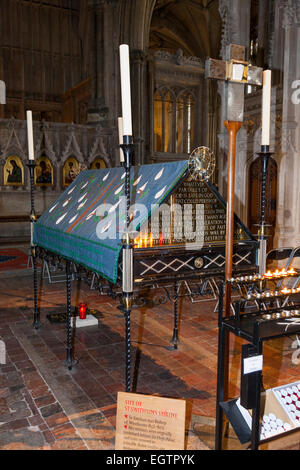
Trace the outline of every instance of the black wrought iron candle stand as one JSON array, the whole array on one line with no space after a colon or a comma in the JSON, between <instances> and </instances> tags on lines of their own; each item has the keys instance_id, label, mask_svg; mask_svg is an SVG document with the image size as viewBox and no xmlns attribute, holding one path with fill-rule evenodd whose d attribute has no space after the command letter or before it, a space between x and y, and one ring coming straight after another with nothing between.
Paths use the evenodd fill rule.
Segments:
<instances>
[{"instance_id":1,"label":"black wrought iron candle stand","mask_svg":"<svg viewBox=\"0 0 300 470\"><path fill-rule=\"evenodd\" d=\"M31 238L30 247L32 260L34 279L34 318L33 325L35 329L39 329L40 325L38 307L38 291L37 268L37 261L36 246L34 245L33 238L34 225L37 219L35 210L34 197L34 173L36 165L35 161L30 159L27 165L29 169L30 179L30 195L31 205L30 220Z\"/></svg>"},{"instance_id":2,"label":"black wrought iron candle stand","mask_svg":"<svg viewBox=\"0 0 300 470\"><path fill-rule=\"evenodd\" d=\"M63 364L70 370L72 370L73 366L77 364L77 360L73 359L72 334L72 326L71 322L72 318L71 309L71 274L72 276L71 269L71 262L68 260L66 260L66 278L67 300L67 356L66 360Z\"/></svg>"},{"instance_id":3,"label":"black wrought iron candle stand","mask_svg":"<svg viewBox=\"0 0 300 470\"><path fill-rule=\"evenodd\" d=\"M131 329L130 318L133 302L133 244L129 230L130 222L130 207L131 203L130 192L130 171L132 159L133 159L134 147L130 136L123 136L123 144L121 145L124 155L124 160L123 165L125 169L125 186L126 208L126 228L122 240L123 248L122 252L123 260L122 285L122 299L125 318L126 351L126 368L125 372L126 388L126 392L130 392L131 386Z\"/></svg>"},{"instance_id":4,"label":"black wrought iron candle stand","mask_svg":"<svg viewBox=\"0 0 300 470\"><path fill-rule=\"evenodd\" d=\"M261 218L259 226L258 234L258 238L260 242L260 250L264 250L260 254L260 259L263 264L261 270L265 271L266 248L267 234L267 227L269 226L266 222L266 190L267 172L269 160L273 153L271 153L268 145L261 145L261 152L257 153L260 156L262 165L262 173L261 196Z\"/></svg>"},{"instance_id":5,"label":"black wrought iron candle stand","mask_svg":"<svg viewBox=\"0 0 300 470\"><path fill-rule=\"evenodd\" d=\"M179 290L178 281L176 280L174 284L174 294L173 298L174 304L174 318L173 331L173 335L171 341L171 345L166 348L169 350L177 350L178 348L178 343L180 343L178 333L178 310Z\"/></svg>"}]
</instances>

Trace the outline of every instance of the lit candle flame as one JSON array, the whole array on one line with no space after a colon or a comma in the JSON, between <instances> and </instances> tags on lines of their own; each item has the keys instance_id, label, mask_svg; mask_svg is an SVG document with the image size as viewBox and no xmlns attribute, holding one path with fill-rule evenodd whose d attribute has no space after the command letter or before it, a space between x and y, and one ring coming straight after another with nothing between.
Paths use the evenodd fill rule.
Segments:
<instances>
[{"instance_id":1,"label":"lit candle flame","mask_svg":"<svg viewBox=\"0 0 300 470\"><path fill-rule=\"evenodd\" d=\"M270 270L268 271L263 275L266 277L272 277L273 275L271 271Z\"/></svg>"},{"instance_id":2,"label":"lit candle flame","mask_svg":"<svg viewBox=\"0 0 300 470\"><path fill-rule=\"evenodd\" d=\"M154 241L153 235L150 233L149 237L147 233L143 234L143 232L139 237L134 240L134 243L137 248L149 247L153 247Z\"/></svg>"},{"instance_id":3,"label":"lit candle flame","mask_svg":"<svg viewBox=\"0 0 300 470\"><path fill-rule=\"evenodd\" d=\"M153 236L151 232L150 237L150 247L154 246L153 245Z\"/></svg>"},{"instance_id":4,"label":"lit candle flame","mask_svg":"<svg viewBox=\"0 0 300 470\"><path fill-rule=\"evenodd\" d=\"M286 294L290 292L290 289L289 289L285 287L285 288L281 290L281 293Z\"/></svg>"}]
</instances>

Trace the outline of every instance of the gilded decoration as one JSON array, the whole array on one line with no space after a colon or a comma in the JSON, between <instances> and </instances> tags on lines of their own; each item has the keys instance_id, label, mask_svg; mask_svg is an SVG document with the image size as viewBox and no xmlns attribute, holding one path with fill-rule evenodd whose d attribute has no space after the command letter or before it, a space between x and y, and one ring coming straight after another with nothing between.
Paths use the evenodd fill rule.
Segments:
<instances>
[{"instance_id":1,"label":"gilded decoration","mask_svg":"<svg viewBox=\"0 0 300 470\"><path fill-rule=\"evenodd\" d=\"M24 186L24 168L21 159L17 156L9 156L6 161L5 165L4 166L4 185L9 186Z\"/></svg>"},{"instance_id":2,"label":"gilded decoration","mask_svg":"<svg viewBox=\"0 0 300 470\"><path fill-rule=\"evenodd\" d=\"M70 185L73 181L79 172L79 164L78 160L74 157L69 157L66 161L63 167L63 178L62 182L64 188Z\"/></svg>"},{"instance_id":3,"label":"gilded decoration","mask_svg":"<svg viewBox=\"0 0 300 470\"><path fill-rule=\"evenodd\" d=\"M97 157L92 163L91 165L91 169L97 169L106 168L107 166L105 162L101 157Z\"/></svg>"},{"instance_id":4,"label":"gilded decoration","mask_svg":"<svg viewBox=\"0 0 300 470\"><path fill-rule=\"evenodd\" d=\"M35 169L35 177L34 179L35 185L43 187L53 186L54 183L53 178L53 167L49 158L45 156L41 156L43 157L38 158L36 164L37 162L37 165Z\"/></svg>"}]
</instances>

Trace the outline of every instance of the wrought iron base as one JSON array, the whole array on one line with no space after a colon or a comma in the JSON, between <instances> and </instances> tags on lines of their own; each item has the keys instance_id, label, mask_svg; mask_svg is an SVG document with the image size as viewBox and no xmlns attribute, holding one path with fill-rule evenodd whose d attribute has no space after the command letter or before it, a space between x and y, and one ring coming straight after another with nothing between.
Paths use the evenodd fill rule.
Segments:
<instances>
[{"instance_id":1,"label":"wrought iron base","mask_svg":"<svg viewBox=\"0 0 300 470\"><path fill-rule=\"evenodd\" d=\"M270 152L269 146L263 145L265 146L261 146L261 150L258 154L261 159L262 165L262 176L261 199L261 220L259 225L258 234L258 238L260 242L260 261L259 265L261 274L265 272L266 268L266 241L268 237L267 232L267 227L271 225L266 224L266 194L267 172L269 160L273 154L273 152Z\"/></svg>"},{"instance_id":2,"label":"wrought iron base","mask_svg":"<svg viewBox=\"0 0 300 470\"><path fill-rule=\"evenodd\" d=\"M126 388L126 392L130 392L131 388L131 332L130 319L130 315L131 311L126 309L125 314L125 325L126 347L126 357L125 374Z\"/></svg>"},{"instance_id":3,"label":"wrought iron base","mask_svg":"<svg viewBox=\"0 0 300 470\"><path fill-rule=\"evenodd\" d=\"M170 342L171 345L166 347L167 350L172 351L177 350L180 343L178 335L178 329L174 329L173 332L173 336Z\"/></svg>"},{"instance_id":4,"label":"wrought iron base","mask_svg":"<svg viewBox=\"0 0 300 470\"><path fill-rule=\"evenodd\" d=\"M33 242L33 231L34 225L37 219L35 211L34 196L34 173L36 165L35 160L29 160L27 166L29 170L30 178L30 193L31 211L30 215L31 233L31 251L33 270L34 277L33 282L34 280L34 314L33 327L37 330L41 325L39 319L38 304L37 306L38 300L38 290L37 267L37 262L36 247Z\"/></svg>"},{"instance_id":5,"label":"wrought iron base","mask_svg":"<svg viewBox=\"0 0 300 470\"><path fill-rule=\"evenodd\" d=\"M70 370L72 370L72 369L78 362L78 360L74 359L71 357L69 358L67 358L65 362L64 360L64 363L63 363L65 367L66 367Z\"/></svg>"},{"instance_id":6,"label":"wrought iron base","mask_svg":"<svg viewBox=\"0 0 300 470\"><path fill-rule=\"evenodd\" d=\"M180 343L178 335L178 303L179 293L178 282L175 282L174 287L174 320L173 335L171 341L170 340L171 346L166 347L169 350L177 350L178 348L178 344Z\"/></svg>"},{"instance_id":7,"label":"wrought iron base","mask_svg":"<svg viewBox=\"0 0 300 470\"><path fill-rule=\"evenodd\" d=\"M71 264L68 259L66 262L66 277L67 299L67 325L66 323L67 331L67 357L64 365L70 370L79 362L73 358L72 337L72 330L71 319L72 315L71 308Z\"/></svg>"}]
</instances>

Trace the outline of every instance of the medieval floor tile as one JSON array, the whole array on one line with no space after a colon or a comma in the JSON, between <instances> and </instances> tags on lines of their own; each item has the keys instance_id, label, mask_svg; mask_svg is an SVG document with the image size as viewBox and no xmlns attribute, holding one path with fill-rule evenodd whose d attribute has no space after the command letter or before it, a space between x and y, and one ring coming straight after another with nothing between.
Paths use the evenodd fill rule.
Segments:
<instances>
[{"instance_id":1,"label":"medieval floor tile","mask_svg":"<svg viewBox=\"0 0 300 470\"><path fill-rule=\"evenodd\" d=\"M46 315L52 311L64 311L65 285L50 285L45 281L40 296L42 327L38 330L32 330L33 305L32 298L32 278L19 276L8 281L0 277L0 292L6 293L0 299L0 339L6 342L8 355L6 364L0 364L0 449L49 449L53 450L114 449L117 402L117 392L125 390L125 332L124 317L117 308L117 301L97 294L82 282L76 296L72 289L73 306L83 296L90 307L100 312L98 326L79 329L73 337L74 355L80 362L70 371L63 365L66 355L66 324L50 324ZM133 310L132 317L131 383L133 392L185 399L189 409L189 422L196 417L214 419L216 410L216 382L218 334L217 316L214 312L215 302L191 303L189 299L180 301L180 342L177 350L168 350L173 330L173 306L170 302L159 307ZM299 380L299 367L292 359L292 339L283 340L269 341L264 347L264 365L263 378L265 388ZM236 337L230 344L230 374L229 392L232 397L239 395L240 375L240 348L244 341ZM191 429L187 434L187 449L196 450L208 447ZM209 446L214 440L210 434ZM298 448L300 443L295 443L293 448Z\"/></svg>"}]
</instances>

